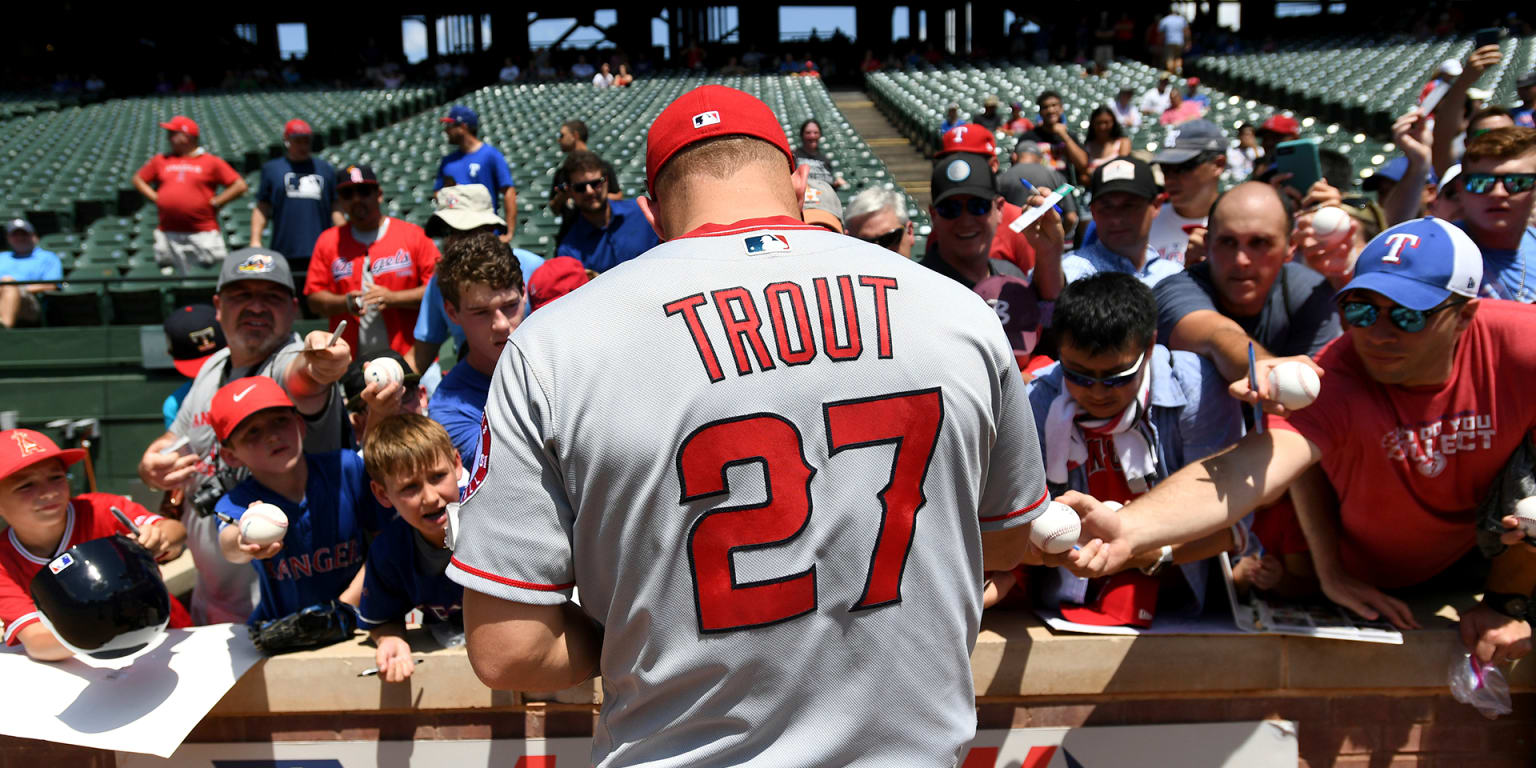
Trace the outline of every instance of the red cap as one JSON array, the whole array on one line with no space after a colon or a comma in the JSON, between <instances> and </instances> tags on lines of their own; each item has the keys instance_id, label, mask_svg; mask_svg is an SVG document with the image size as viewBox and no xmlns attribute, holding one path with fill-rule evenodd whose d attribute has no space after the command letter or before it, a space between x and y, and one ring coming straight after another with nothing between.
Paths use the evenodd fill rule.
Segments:
<instances>
[{"instance_id":1,"label":"red cap","mask_svg":"<svg viewBox=\"0 0 1536 768\"><path fill-rule=\"evenodd\" d=\"M528 290L532 310L536 310L558 298L567 294L588 282L589 278L582 263L574 257L565 256L550 259L534 270L528 281Z\"/></svg>"},{"instance_id":2,"label":"red cap","mask_svg":"<svg viewBox=\"0 0 1536 768\"><path fill-rule=\"evenodd\" d=\"M209 412L210 423L219 441L226 441L243 421L259 411L271 408L294 407L293 403L281 386L273 379L263 376L252 376L231 381L218 390L212 399Z\"/></svg>"},{"instance_id":3,"label":"red cap","mask_svg":"<svg viewBox=\"0 0 1536 768\"><path fill-rule=\"evenodd\" d=\"M654 197L654 186L658 173L675 154L693 143L724 136L743 135L761 139L773 145L785 154L790 172L795 169L795 161L781 125L772 110L760 100L744 92L721 85L704 85L682 95L665 108L650 126L647 137L646 169L648 192Z\"/></svg>"},{"instance_id":4,"label":"red cap","mask_svg":"<svg viewBox=\"0 0 1536 768\"><path fill-rule=\"evenodd\" d=\"M28 429L12 429L0 433L0 478L7 477L20 470L47 459L58 458L62 460L65 466L78 462L85 457L87 451L80 449L60 449L47 435Z\"/></svg>"},{"instance_id":5,"label":"red cap","mask_svg":"<svg viewBox=\"0 0 1536 768\"><path fill-rule=\"evenodd\" d=\"M195 137L199 135L199 129L197 123L185 116L180 115L176 115L167 122L160 124L160 127L171 131L182 132Z\"/></svg>"},{"instance_id":6,"label":"red cap","mask_svg":"<svg viewBox=\"0 0 1536 768\"><path fill-rule=\"evenodd\" d=\"M1197 77L1189 77L1186 81L1186 85L1191 87L1200 85L1201 80Z\"/></svg>"},{"instance_id":7,"label":"red cap","mask_svg":"<svg viewBox=\"0 0 1536 768\"><path fill-rule=\"evenodd\" d=\"M943 135L941 148L934 157L941 157L952 153L965 152L991 157L995 156L996 146L994 135L983 126L967 124L952 128Z\"/></svg>"},{"instance_id":8,"label":"red cap","mask_svg":"<svg viewBox=\"0 0 1536 768\"><path fill-rule=\"evenodd\" d=\"M1300 125L1295 118L1285 115L1273 115L1262 123L1259 130L1284 135L1294 136L1299 135Z\"/></svg>"},{"instance_id":9,"label":"red cap","mask_svg":"<svg viewBox=\"0 0 1536 768\"><path fill-rule=\"evenodd\" d=\"M285 139L297 136L312 136L313 132L310 125L302 119L294 119L287 122L284 127L283 136Z\"/></svg>"},{"instance_id":10,"label":"red cap","mask_svg":"<svg viewBox=\"0 0 1536 768\"><path fill-rule=\"evenodd\" d=\"M1115 574L1107 578L1101 589L1098 599L1089 605L1079 606L1061 605L1061 614L1066 620L1082 624L1101 626L1132 626L1146 628L1151 626L1155 613L1160 582L1159 577L1149 576L1133 569Z\"/></svg>"}]
</instances>

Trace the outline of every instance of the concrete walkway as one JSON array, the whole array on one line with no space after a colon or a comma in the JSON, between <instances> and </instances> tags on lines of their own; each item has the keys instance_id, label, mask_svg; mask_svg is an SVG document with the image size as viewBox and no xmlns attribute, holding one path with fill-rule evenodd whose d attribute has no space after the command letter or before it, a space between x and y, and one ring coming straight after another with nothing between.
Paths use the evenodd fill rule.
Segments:
<instances>
[{"instance_id":1,"label":"concrete walkway","mask_svg":"<svg viewBox=\"0 0 1536 768\"><path fill-rule=\"evenodd\" d=\"M866 93L854 89L831 92L833 102L886 166L893 178L924 210L930 203L929 181L932 163L897 130L874 105Z\"/></svg>"}]
</instances>

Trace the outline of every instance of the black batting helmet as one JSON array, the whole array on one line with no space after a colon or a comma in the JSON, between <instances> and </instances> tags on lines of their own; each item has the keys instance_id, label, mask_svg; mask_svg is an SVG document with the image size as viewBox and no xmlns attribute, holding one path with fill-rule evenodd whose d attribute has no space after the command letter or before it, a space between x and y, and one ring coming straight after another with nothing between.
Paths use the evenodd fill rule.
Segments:
<instances>
[{"instance_id":1,"label":"black batting helmet","mask_svg":"<svg viewBox=\"0 0 1536 768\"><path fill-rule=\"evenodd\" d=\"M112 660L138 652L163 633L170 618L170 599L156 562L146 549L124 536L114 535L77 544L48 563L31 581L30 592L44 622L61 643L76 654Z\"/></svg>"}]
</instances>

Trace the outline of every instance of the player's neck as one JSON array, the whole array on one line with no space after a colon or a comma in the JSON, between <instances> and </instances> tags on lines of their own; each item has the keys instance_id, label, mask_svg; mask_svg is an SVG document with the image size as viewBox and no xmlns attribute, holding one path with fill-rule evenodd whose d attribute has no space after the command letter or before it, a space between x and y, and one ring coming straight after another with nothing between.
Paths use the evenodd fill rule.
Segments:
<instances>
[{"instance_id":1,"label":"player's neck","mask_svg":"<svg viewBox=\"0 0 1536 768\"><path fill-rule=\"evenodd\" d=\"M788 200L764 191L773 188L762 177L740 174L727 180L697 179L692 181L688 194L689 206L674 215L669 212L664 219L668 238L675 238L707 224L729 224L746 220L786 216L795 219L801 219L801 209L787 205ZM787 198L793 199L792 189ZM774 180L780 184L784 181Z\"/></svg>"},{"instance_id":2,"label":"player's neck","mask_svg":"<svg viewBox=\"0 0 1536 768\"><path fill-rule=\"evenodd\" d=\"M266 488L277 493L290 501L297 503L304 499L307 486L308 467L306 458L302 453L294 468L284 472L271 473L252 470L252 476Z\"/></svg>"}]
</instances>

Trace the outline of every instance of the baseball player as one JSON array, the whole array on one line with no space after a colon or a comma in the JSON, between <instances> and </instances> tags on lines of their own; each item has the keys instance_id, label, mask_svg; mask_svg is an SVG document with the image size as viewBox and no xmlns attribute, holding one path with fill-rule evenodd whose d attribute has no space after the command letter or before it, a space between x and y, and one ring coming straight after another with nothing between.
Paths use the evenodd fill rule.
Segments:
<instances>
[{"instance_id":1,"label":"baseball player","mask_svg":"<svg viewBox=\"0 0 1536 768\"><path fill-rule=\"evenodd\" d=\"M477 460L455 530L449 577L463 585L469 656L478 675L491 687L556 691L601 672L605 692L592 758L595 765L952 765L976 728L969 656L980 620L983 572L1041 558L1028 544L1029 525L1048 501L1032 416L1010 348L990 307L962 285L878 247L806 224L798 218L805 185L775 114L758 99L724 86L707 85L684 94L662 112L648 132L645 211L662 244L530 316L511 337L494 372Z\"/></svg>"}]
</instances>

